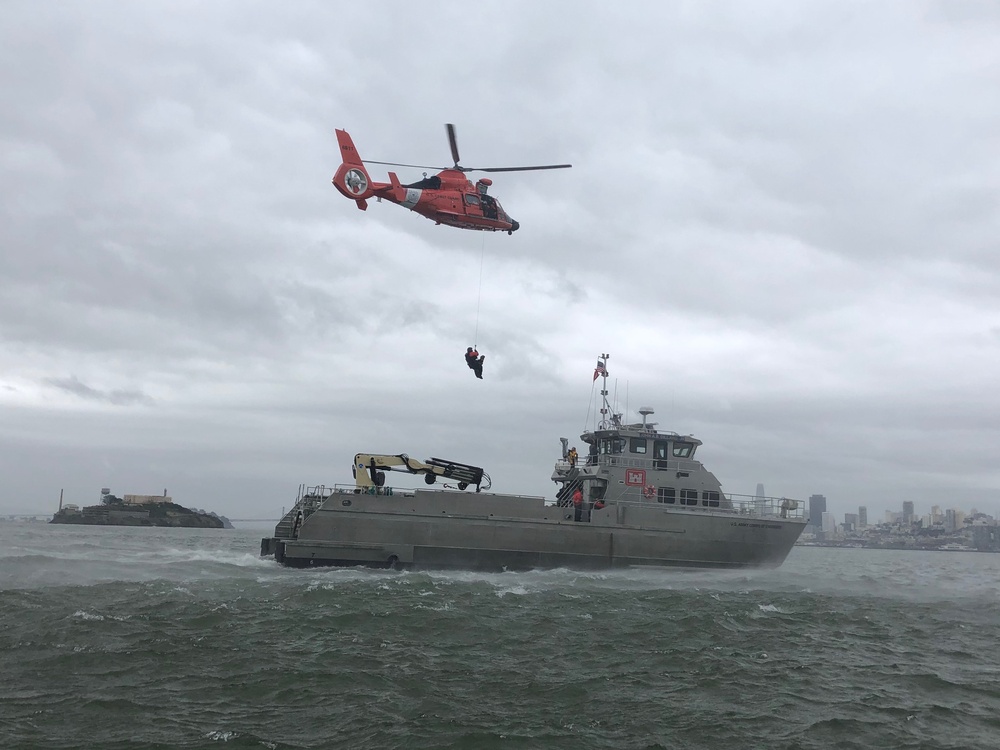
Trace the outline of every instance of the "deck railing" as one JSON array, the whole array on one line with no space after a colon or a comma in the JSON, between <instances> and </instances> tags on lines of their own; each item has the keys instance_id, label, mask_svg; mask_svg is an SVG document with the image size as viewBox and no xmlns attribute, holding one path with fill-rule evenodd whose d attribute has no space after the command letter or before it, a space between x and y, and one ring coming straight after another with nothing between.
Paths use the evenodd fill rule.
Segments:
<instances>
[{"instance_id":1,"label":"deck railing","mask_svg":"<svg viewBox=\"0 0 1000 750\"><path fill-rule=\"evenodd\" d=\"M606 504L612 502L628 506L654 506L670 512L678 512L705 513L754 518L803 519L805 512L804 503L790 498L762 497L732 493L720 493L719 501L706 500L700 496L691 504L682 504L680 497L674 503L658 501L657 497L639 499L633 488L623 490L617 497L605 497Z\"/></svg>"},{"instance_id":2,"label":"deck railing","mask_svg":"<svg viewBox=\"0 0 1000 750\"><path fill-rule=\"evenodd\" d=\"M657 458L637 457L625 454L602 454L597 456L587 455L580 455L576 463L576 467L605 466L610 466L643 469L656 472L663 471L694 471L703 468L698 460L670 458ZM569 461L561 460L556 464L564 466L569 471Z\"/></svg>"}]
</instances>

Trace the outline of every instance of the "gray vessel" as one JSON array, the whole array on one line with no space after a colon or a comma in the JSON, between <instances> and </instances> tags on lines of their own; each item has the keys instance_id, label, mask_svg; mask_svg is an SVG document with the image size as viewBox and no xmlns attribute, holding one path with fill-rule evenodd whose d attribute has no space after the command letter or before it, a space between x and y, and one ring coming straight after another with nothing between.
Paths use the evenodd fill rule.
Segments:
<instances>
[{"instance_id":1,"label":"gray vessel","mask_svg":"<svg viewBox=\"0 0 1000 750\"><path fill-rule=\"evenodd\" d=\"M588 448L580 457L565 438L551 478L559 486L554 498L491 493L491 480L481 468L437 458L421 462L404 455L356 454L353 485L301 486L294 506L275 527L274 536L262 539L261 554L288 566L361 565L378 567L507 570L560 567L593 569L632 566L659 566L732 568L781 565L805 526L803 509L795 499L724 494L717 478L695 456L702 442L692 436L657 430L647 419L653 409L641 408L642 423L625 424L608 402L606 355L601 355L594 376L602 376L600 422L579 437ZM422 475L428 486L447 479L442 489L400 489L385 485L387 470Z\"/></svg>"}]
</instances>

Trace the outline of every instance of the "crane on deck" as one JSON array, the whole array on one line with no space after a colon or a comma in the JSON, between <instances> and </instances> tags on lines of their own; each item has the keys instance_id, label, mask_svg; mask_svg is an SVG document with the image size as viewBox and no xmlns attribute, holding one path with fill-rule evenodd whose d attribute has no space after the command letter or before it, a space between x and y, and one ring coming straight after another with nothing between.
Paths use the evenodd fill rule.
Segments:
<instances>
[{"instance_id":1,"label":"crane on deck","mask_svg":"<svg viewBox=\"0 0 1000 750\"><path fill-rule=\"evenodd\" d=\"M477 493L484 489L491 489L491 478L479 467L433 457L424 462L413 459L405 454L359 454L354 457L353 471L357 488L382 487L385 483L385 471L399 471L414 474L423 474L425 483L429 485L434 484L439 476L457 481L458 489L463 490L475 484Z\"/></svg>"}]
</instances>

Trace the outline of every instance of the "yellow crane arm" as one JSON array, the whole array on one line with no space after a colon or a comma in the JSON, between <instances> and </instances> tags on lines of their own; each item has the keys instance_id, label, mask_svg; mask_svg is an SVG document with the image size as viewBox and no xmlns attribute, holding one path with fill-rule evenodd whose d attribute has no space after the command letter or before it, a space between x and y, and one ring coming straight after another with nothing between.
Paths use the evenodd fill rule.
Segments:
<instances>
[{"instance_id":1,"label":"yellow crane arm","mask_svg":"<svg viewBox=\"0 0 1000 750\"><path fill-rule=\"evenodd\" d=\"M432 457L425 462L418 461L404 454L359 454L355 456L352 469L358 489L384 485L385 477L384 470L407 472L413 474L423 474L426 484L434 484L438 476L457 480L459 489L464 489L470 485L476 485L476 491L480 492L485 479L489 488L488 477L482 468Z\"/></svg>"}]
</instances>

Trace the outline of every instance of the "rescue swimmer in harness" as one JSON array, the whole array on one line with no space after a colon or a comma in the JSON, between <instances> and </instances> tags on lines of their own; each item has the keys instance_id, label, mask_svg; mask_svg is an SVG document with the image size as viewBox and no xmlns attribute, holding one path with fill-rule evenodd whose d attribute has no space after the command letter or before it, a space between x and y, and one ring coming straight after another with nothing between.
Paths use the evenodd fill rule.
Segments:
<instances>
[{"instance_id":1,"label":"rescue swimmer in harness","mask_svg":"<svg viewBox=\"0 0 1000 750\"><path fill-rule=\"evenodd\" d=\"M480 356L477 350L472 347L468 347L465 355L465 359L468 367L474 371L477 378L482 379L483 363L485 355Z\"/></svg>"}]
</instances>

